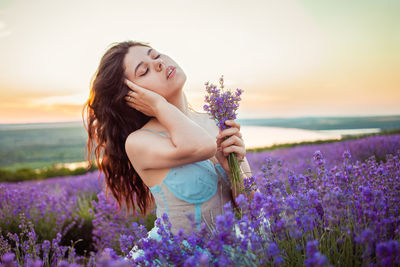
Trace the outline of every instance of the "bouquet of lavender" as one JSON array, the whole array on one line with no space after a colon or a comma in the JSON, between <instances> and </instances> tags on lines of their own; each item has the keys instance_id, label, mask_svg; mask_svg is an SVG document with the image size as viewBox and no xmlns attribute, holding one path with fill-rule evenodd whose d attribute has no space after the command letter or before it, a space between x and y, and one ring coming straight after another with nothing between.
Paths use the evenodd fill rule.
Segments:
<instances>
[{"instance_id":1,"label":"bouquet of lavender","mask_svg":"<svg viewBox=\"0 0 400 267\"><path fill-rule=\"evenodd\" d=\"M208 95L205 96L205 102L208 103L203 106L204 110L209 113L211 117L215 120L219 129L224 130L230 126L225 125L225 120L232 120L236 119L236 111L239 107L239 103L243 90L239 89L234 93L229 90L224 90L223 79L223 74L220 79L220 90L214 85L207 82L205 84ZM241 185L241 171L239 163L236 156L233 152L228 155L228 162L230 170L232 187L234 191L234 197L245 192ZM225 137L224 140L225 140L230 137Z\"/></svg>"}]
</instances>

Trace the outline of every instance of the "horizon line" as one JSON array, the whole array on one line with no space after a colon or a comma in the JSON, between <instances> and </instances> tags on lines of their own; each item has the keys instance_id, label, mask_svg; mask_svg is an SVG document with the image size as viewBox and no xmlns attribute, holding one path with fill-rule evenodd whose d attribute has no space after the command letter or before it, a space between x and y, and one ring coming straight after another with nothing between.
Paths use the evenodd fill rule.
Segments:
<instances>
[{"instance_id":1,"label":"horizon line","mask_svg":"<svg viewBox=\"0 0 400 267\"><path fill-rule=\"evenodd\" d=\"M269 117L251 117L237 118L237 120L245 120L254 119L258 120L263 119L290 119L311 118L352 118L373 117L393 117L400 116L400 112L399 114L395 114L375 115L331 115L317 116L313 115L307 116L299 116ZM5 123L0 122L0 126L11 125L24 125L43 124L52 124L73 123L83 123L83 120L69 120L67 121L49 121L27 122Z\"/></svg>"}]
</instances>

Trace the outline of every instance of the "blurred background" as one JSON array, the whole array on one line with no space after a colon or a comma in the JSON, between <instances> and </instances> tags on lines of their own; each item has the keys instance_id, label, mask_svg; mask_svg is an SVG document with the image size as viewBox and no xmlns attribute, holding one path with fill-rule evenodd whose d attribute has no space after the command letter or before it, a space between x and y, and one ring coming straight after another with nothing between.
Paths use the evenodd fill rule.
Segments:
<instances>
[{"instance_id":1,"label":"blurred background","mask_svg":"<svg viewBox=\"0 0 400 267\"><path fill-rule=\"evenodd\" d=\"M338 1L306 0L250 1L182 1L122 1L0 0L0 168L5 171L14 171L23 168L35 169L61 163L69 168L83 166L86 137L81 117L82 106L89 94L89 84L101 57L111 43L126 40L143 41L173 58L185 71L187 79L184 89L192 106L202 112L206 81L217 84L220 76L224 75L226 88L244 90L238 117L248 149L297 142L338 139L348 136L400 129L400 2L395 0L379 1L372 0Z\"/></svg>"}]
</instances>

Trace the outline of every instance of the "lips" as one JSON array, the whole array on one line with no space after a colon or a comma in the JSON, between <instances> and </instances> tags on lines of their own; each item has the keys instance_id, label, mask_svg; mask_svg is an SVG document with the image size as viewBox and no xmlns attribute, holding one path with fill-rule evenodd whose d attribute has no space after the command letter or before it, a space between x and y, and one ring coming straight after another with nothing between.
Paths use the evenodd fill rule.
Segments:
<instances>
[{"instance_id":1,"label":"lips","mask_svg":"<svg viewBox=\"0 0 400 267\"><path fill-rule=\"evenodd\" d=\"M168 80L168 75L170 71L170 70L174 70L175 68L175 67L171 65L167 67L166 70L166 77Z\"/></svg>"}]
</instances>

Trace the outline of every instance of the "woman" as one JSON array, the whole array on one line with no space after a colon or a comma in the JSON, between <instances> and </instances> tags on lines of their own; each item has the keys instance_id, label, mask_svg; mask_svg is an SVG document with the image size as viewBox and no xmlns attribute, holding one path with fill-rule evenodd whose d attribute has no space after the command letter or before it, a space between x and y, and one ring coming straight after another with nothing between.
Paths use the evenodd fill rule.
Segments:
<instances>
[{"instance_id":1,"label":"woman","mask_svg":"<svg viewBox=\"0 0 400 267\"><path fill-rule=\"evenodd\" d=\"M137 208L144 217L156 203L157 218L166 212L172 225L171 231L175 234L182 227L187 234L192 229L188 216L193 215L197 223L204 222L211 226L217 214L221 214L223 205L231 200L235 203L236 192L231 193L227 155L233 151L242 162L241 167L245 177L251 176L251 172L247 161L245 147L240 130L240 125L234 121L225 122L230 128L220 131L208 114L196 112L188 106L183 89L186 78L185 73L174 60L145 43L127 41L113 44L104 54L91 83L90 96L84 107L87 112L88 150L89 160L94 142L98 143L94 150L99 170L104 172L107 187L112 193L120 207L125 203L128 210L132 207L134 214ZM156 227L148 234L157 239ZM230 137L222 142L225 136Z\"/></svg>"}]
</instances>

